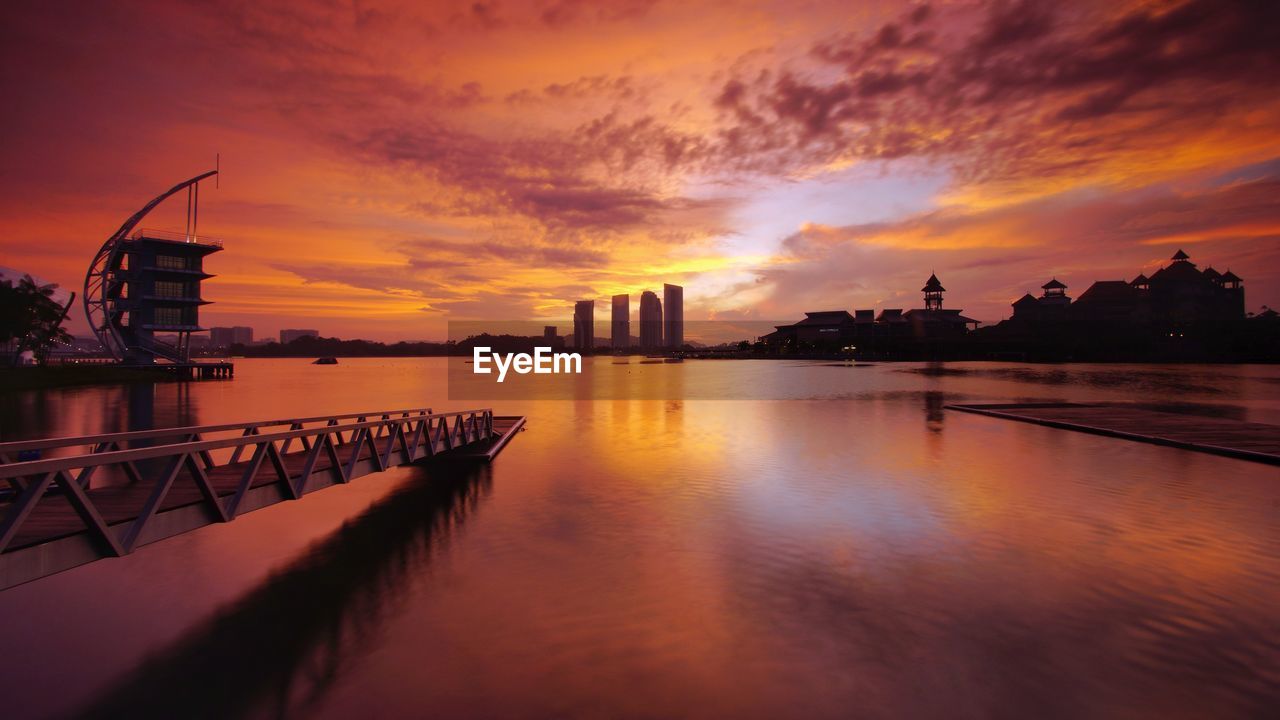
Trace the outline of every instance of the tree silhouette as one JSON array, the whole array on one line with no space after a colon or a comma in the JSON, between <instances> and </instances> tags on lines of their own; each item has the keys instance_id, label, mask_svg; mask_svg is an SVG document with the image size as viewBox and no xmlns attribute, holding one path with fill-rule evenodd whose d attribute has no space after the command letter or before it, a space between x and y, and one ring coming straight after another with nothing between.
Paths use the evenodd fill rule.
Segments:
<instances>
[{"instance_id":1,"label":"tree silhouette","mask_svg":"<svg viewBox=\"0 0 1280 720\"><path fill-rule=\"evenodd\" d=\"M29 274L23 276L15 286L10 280L0 281L0 342L18 341L12 362L16 365L23 351L31 350L42 362L55 343L70 343L71 337L61 325L70 302L65 307L53 299L57 284L40 284Z\"/></svg>"}]
</instances>

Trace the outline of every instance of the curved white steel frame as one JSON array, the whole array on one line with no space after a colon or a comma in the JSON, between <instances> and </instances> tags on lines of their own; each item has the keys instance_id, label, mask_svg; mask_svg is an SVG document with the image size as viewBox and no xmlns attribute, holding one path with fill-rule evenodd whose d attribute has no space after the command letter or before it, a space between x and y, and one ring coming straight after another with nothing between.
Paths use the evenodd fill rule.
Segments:
<instances>
[{"instance_id":1,"label":"curved white steel frame","mask_svg":"<svg viewBox=\"0 0 1280 720\"><path fill-rule=\"evenodd\" d=\"M217 169L194 177L176 185L152 200L130 218L113 234L107 240L97 252L86 274L83 297L84 308L91 328L104 348L118 361L124 360L127 347L123 333L122 312L116 309L116 304L124 284L113 276L119 268L122 254L121 244L144 217L165 200L177 193L217 174Z\"/></svg>"}]
</instances>

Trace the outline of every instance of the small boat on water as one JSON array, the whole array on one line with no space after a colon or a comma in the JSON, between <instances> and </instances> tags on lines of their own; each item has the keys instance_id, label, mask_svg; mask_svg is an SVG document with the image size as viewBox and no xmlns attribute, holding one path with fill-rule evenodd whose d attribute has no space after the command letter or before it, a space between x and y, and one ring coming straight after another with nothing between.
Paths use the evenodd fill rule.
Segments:
<instances>
[{"instance_id":1,"label":"small boat on water","mask_svg":"<svg viewBox=\"0 0 1280 720\"><path fill-rule=\"evenodd\" d=\"M323 365L334 365L338 364L337 358L330 356L322 357L315 360L312 364Z\"/></svg>"},{"instance_id":2,"label":"small boat on water","mask_svg":"<svg viewBox=\"0 0 1280 720\"><path fill-rule=\"evenodd\" d=\"M683 357L667 357L669 358L664 358L663 362L668 364L673 363L683 363Z\"/></svg>"}]
</instances>

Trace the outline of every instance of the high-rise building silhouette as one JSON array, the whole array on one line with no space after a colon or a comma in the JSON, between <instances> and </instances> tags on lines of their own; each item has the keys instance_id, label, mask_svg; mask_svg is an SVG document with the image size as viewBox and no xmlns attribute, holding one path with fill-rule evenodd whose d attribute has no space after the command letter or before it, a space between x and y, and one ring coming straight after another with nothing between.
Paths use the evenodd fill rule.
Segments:
<instances>
[{"instance_id":1,"label":"high-rise building silhouette","mask_svg":"<svg viewBox=\"0 0 1280 720\"><path fill-rule=\"evenodd\" d=\"M664 310L663 329L663 346L671 348L680 348L684 345L683 326L683 287L670 284L664 284L663 303Z\"/></svg>"},{"instance_id":2,"label":"high-rise building silhouette","mask_svg":"<svg viewBox=\"0 0 1280 720\"><path fill-rule=\"evenodd\" d=\"M629 295L620 294L612 297L611 345L614 350L629 348L630 342Z\"/></svg>"},{"instance_id":3,"label":"high-rise building silhouette","mask_svg":"<svg viewBox=\"0 0 1280 720\"><path fill-rule=\"evenodd\" d=\"M640 325L640 345L642 350L648 351L657 350L663 346L663 310L661 302L653 291L645 291L641 294L639 311Z\"/></svg>"},{"instance_id":4,"label":"high-rise building silhouette","mask_svg":"<svg viewBox=\"0 0 1280 720\"><path fill-rule=\"evenodd\" d=\"M213 347L226 348L234 344L250 345L253 341L253 328L246 326L236 326L232 327L211 327L209 345Z\"/></svg>"},{"instance_id":5,"label":"high-rise building silhouette","mask_svg":"<svg viewBox=\"0 0 1280 720\"><path fill-rule=\"evenodd\" d=\"M574 310L574 344L576 349L590 351L594 346L594 300L584 300L576 302Z\"/></svg>"}]
</instances>

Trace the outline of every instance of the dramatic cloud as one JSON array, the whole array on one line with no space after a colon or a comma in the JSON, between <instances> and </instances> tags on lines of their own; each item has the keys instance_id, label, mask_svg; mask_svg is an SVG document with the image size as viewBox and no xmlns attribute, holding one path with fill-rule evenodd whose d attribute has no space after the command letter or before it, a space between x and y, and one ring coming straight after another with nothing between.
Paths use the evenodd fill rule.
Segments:
<instances>
[{"instance_id":1,"label":"dramatic cloud","mask_svg":"<svg viewBox=\"0 0 1280 720\"><path fill-rule=\"evenodd\" d=\"M695 3L567 0L176 3L138 0L128 3L53 2L12 7L0 32L0 72L11 111L0 117L0 220L5 263L75 288L96 245L150 196L222 158L222 188L202 194L201 227L227 237L226 251L213 257L206 324L249 323L265 330L306 322L333 334L387 338L440 336L449 317L567 318L574 300L683 283L689 317L787 317L804 310L881 303L911 306L930 268L948 278L949 302L985 319L999 318L1010 295L1055 272L1077 285L1151 266L1181 244L1218 264L1244 267L1250 307L1278 303L1276 158L1280 158L1280 100L1272 88L1280 66L1273 39L1280 5L1252 0L1052 3L1002 1L784 4L742 0ZM158 212L147 223L182 226L181 208Z\"/></svg>"},{"instance_id":2,"label":"dramatic cloud","mask_svg":"<svg viewBox=\"0 0 1280 720\"><path fill-rule=\"evenodd\" d=\"M729 124L718 133L725 148L747 168L765 170L850 159L894 160L915 155L946 159L970 182L1014 181L1056 188L1049 180L1061 175L1086 178L1116 171L1116 165L1144 156L1161 167L1170 144L1220 128L1225 115L1241 113L1235 123L1251 135L1236 142L1272 141L1279 102L1268 85L1280 69L1280 57L1269 29L1280 23L1280 5L1249 0L1143 3L1129 10L1106 4L1054 4L1026 1L953 6L936 13L923 4L878 29L818 43L811 52L819 67L763 69L748 77L735 76L723 85L715 100Z\"/></svg>"},{"instance_id":3,"label":"dramatic cloud","mask_svg":"<svg viewBox=\"0 0 1280 720\"><path fill-rule=\"evenodd\" d=\"M1280 283L1280 168L1264 166L1262 176L1249 179L1213 178L1193 188L1149 188L1124 192L1070 194L982 210L947 208L890 222L839 227L809 225L784 239L782 253L771 263L758 269L761 307L782 308L799 296L818 308L826 298L837 300L832 307L913 307L921 304L918 289L931 272L938 272L949 292L949 304L986 321L1009 316L1009 303L1055 276L1078 294L1096 280L1127 279L1163 266L1178 248L1184 248L1197 262L1247 276L1246 287L1276 288Z\"/></svg>"}]
</instances>

